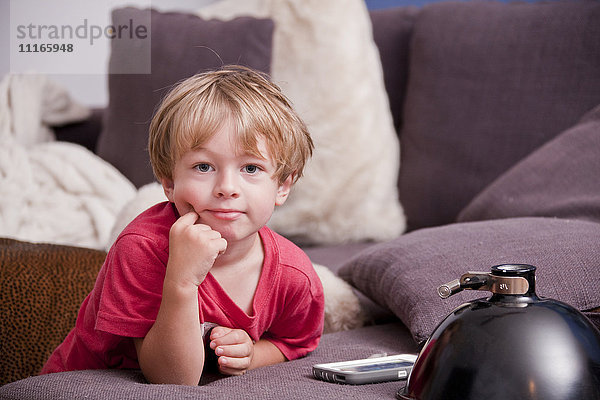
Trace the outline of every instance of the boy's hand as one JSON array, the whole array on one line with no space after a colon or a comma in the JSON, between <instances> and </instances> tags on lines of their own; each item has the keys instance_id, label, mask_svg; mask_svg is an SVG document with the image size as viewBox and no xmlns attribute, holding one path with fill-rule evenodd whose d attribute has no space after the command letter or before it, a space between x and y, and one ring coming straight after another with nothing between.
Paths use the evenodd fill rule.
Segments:
<instances>
[{"instance_id":1,"label":"boy's hand","mask_svg":"<svg viewBox=\"0 0 600 400\"><path fill-rule=\"evenodd\" d=\"M165 280L169 279L176 282L185 284L191 282L196 286L200 285L212 267L217 256L225 251L227 246L226 240L221 237L220 233L214 230L209 225L197 224L198 216L194 211L190 211L179 218L171 227L169 237L169 256Z\"/></svg>"},{"instance_id":2,"label":"boy's hand","mask_svg":"<svg viewBox=\"0 0 600 400\"><path fill-rule=\"evenodd\" d=\"M245 330L216 326L212 331L210 337L211 341L210 346L218 357L218 361L219 371L224 374L231 375L242 375L250 368L254 353L254 343Z\"/></svg>"}]
</instances>

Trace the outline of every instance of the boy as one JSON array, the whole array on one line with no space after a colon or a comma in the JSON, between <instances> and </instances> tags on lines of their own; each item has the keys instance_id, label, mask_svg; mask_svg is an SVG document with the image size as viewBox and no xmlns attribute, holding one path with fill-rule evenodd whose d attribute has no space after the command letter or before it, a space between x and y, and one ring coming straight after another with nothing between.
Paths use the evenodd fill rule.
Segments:
<instances>
[{"instance_id":1,"label":"boy","mask_svg":"<svg viewBox=\"0 0 600 400\"><path fill-rule=\"evenodd\" d=\"M308 258L300 249L265 226L276 206L284 203L294 182L301 176L305 163L312 153L313 144L305 126L277 87L260 74L244 67L230 66L187 79L174 88L163 101L150 124L149 151L153 169L169 200L145 211L126 227L110 250L93 290L83 302L75 327L46 363L41 373L80 369L109 368L141 368L148 382L198 385L205 363L204 328L210 326L209 345L217 357L219 372L237 376L251 369L300 357L315 349L322 333L324 307L322 286Z\"/></svg>"}]
</instances>

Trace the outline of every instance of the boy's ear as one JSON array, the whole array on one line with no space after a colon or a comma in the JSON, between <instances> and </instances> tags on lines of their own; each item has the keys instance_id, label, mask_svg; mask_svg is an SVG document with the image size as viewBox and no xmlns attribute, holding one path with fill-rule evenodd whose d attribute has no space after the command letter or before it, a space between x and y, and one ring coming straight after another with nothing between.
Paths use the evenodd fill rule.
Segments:
<instances>
[{"instance_id":1,"label":"boy's ear","mask_svg":"<svg viewBox=\"0 0 600 400\"><path fill-rule=\"evenodd\" d=\"M294 174L290 174L285 180L279 187L277 193L275 204L277 206L283 205L287 199L293 185L294 179Z\"/></svg>"},{"instance_id":2,"label":"boy's ear","mask_svg":"<svg viewBox=\"0 0 600 400\"><path fill-rule=\"evenodd\" d=\"M174 198L173 194L174 188L174 183L172 179L165 178L161 178L161 183L165 194L167 198L170 202L174 202Z\"/></svg>"}]
</instances>

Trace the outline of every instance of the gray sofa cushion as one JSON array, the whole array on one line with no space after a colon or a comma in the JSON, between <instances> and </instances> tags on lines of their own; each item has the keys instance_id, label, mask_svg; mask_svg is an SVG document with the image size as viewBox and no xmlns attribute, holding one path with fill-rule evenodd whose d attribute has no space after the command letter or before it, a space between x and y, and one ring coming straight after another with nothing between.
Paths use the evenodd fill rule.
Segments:
<instances>
[{"instance_id":1,"label":"gray sofa cushion","mask_svg":"<svg viewBox=\"0 0 600 400\"><path fill-rule=\"evenodd\" d=\"M512 217L535 216L557 217L590 220L600 223L600 105L586 115L577 125L563 133L534 152L501 176L477 196L458 216L458 221L471 221Z\"/></svg>"},{"instance_id":2,"label":"gray sofa cushion","mask_svg":"<svg viewBox=\"0 0 600 400\"><path fill-rule=\"evenodd\" d=\"M402 125L402 110L408 81L409 55L409 48L414 22L419 10L418 7L404 6L385 9L374 10L370 12L373 29L373 38L378 48L381 59L385 85L388 96L395 128L398 133Z\"/></svg>"},{"instance_id":3,"label":"gray sofa cushion","mask_svg":"<svg viewBox=\"0 0 600 400\"><path fill-rule=\"evenodd\" d=\"M104 126L97 145L97 154L115 166L138 187L155 181L146 149L149 125L154 109L173 84L196 73L216 68L224 64L242 64L268 73L270 69L272 35L274 26L272 20L243 17L229 21L205 20L193 15L181 13L163 13L152 10L151 15L151 74L118 74L113 72L123 70L123 65L129 63L128 54L134 52L135 42L118 40L112 42L108 81L109 89L109 103L105 113ZM140 20L150 11L131 8L113 10L113 25L126 25L128 20Z\"/></svg>"},{"instance_id":4,"label":"gray sofa cushion","mask_svg":"<svg viewBox=\"0 0 600 400\"><path fill-rule=\"evenodd\" d=\"M312 365L318 363L349 360L368 357L375 354L417 353L417 348L406 327L399 323L393 323L324 335L318 348L305 358L253 370L241 376L217 379L215 375L205 377L202 382L203 386L194 387L171 385L152 385L145 383L142 374L138 371L109 370L79 371L32 377L0 387L0 399L29 400L87 399L129 399L133 400L154 399L291 399L372 399L393 398L403 382L390 382L373 385L341 385L316 380L311 376Z\"/></svg>"},{"instance_id":5,"label":"gray sofa cushion","mask_svg":"<svg viewBox=\"0 0 600 400\"><path fill-rule=\"evenodd\" d=\"M566 302L583 311L591 311L600 306L600 295L597 289L600 284L600 256L597 245L600 241L600 224L591 222L542 218L515 218L489 221L453 224L442 227L423 229L409 233L393 241L370 247L340 268L339 275L378 303L389 308L408 326L417 341L422 342L430 335L437 324L456 307L465 302L476 298L489 297L489 293L474 291L464 291L444 300L438 297L436 290L438 286L458 278L467 271L489 271L492 265L507 263L525 263L537 266L537 277L536 290L538 295ZM600 327L599 313L591 312L587 314Z\"/></svg>"},{"instance_id":6,"label":"gray sofa cushion","mask_svg":"<svg viewBox=\"0 0 600 400\"><path fill-rule=\"evenodd\" d=\"M404 123L401 139L400 197L407 216L409 229L451 223L472 198L496 178L529 153L574 124L582 115L600 102L600 2L551 2L525 3L470 2L462 3L443 2L424 7L416 19L412 38L408 88L404 108Z\"/></svg>"}]
</instances>

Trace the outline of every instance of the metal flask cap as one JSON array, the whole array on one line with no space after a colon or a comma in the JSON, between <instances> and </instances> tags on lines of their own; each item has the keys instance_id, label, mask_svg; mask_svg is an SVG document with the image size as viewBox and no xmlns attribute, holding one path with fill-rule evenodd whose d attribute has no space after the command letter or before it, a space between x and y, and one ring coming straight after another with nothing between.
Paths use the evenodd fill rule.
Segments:
<instances>
[{"instance_id":1,"label":"metal flask cap","mask_svg":"<svg viewBox=\"0 0 600 400\"><path fill-rule=\"evenodd\" d=\"M492 292L491 297L475 300L459 306L438 325L421 350L410 375L406 386L398 391L397 398L408 400L469 400L473 399L500 400L565 400L600 399L600 331L578 310L563 302L538 297L535 292L535 267L527 264L504 264L491 267L491 272L467 272L458 279L438 287L439 297L446 298L462 290L480 290Z\"/></svg>"}]
</instances>

